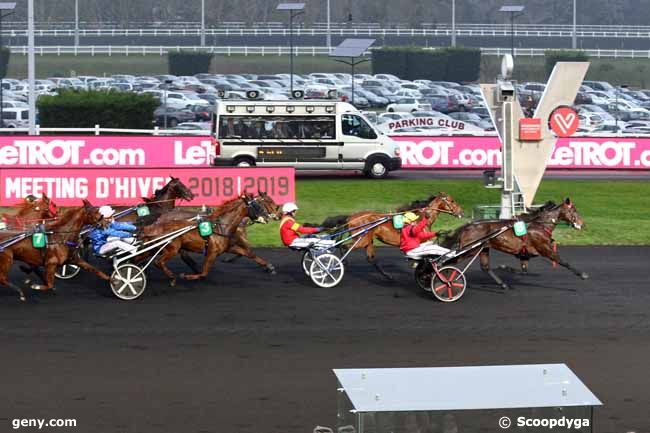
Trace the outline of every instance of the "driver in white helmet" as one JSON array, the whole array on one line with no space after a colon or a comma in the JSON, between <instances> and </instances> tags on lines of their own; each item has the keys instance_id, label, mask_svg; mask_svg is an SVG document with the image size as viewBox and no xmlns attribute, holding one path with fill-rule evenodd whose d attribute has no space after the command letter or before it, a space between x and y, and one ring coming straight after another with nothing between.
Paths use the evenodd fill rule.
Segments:
<instances>
[{"instance_id":1,"label":"driver in white helmet","mask_svg":"<svg viewBox=\"0 0 650 433\"><path fill-rule=\"evenodd\" d=\"M280 223L280 235L284 245L289 247L294 246L304 246L305 242L309 243L309 241L318 242L320 239L316 237L312 238L301 238L300 234L315 234L323 231L323 227L305 227L296 222L295 215L298 208L296 204L292 202L288 202L283 205L282 209L283 217Z\"/></svg>"},{"instance_id":2,"label":"driver in white helmet","mask_svg":"<svg viewBox=\"0 0 650 433\"><path fill-rule=\"evenodd\" d=\"M97 228L91 231L89 235L95 253L103 255L108 254L118 249L131 252L137 248L133 244L135 241L134 232L138 229L135 225L125 222L118 222L114 221L113 216L115 212L110 206L101 206L98 211L103 217Z\"/></svg>"}]
</instances>

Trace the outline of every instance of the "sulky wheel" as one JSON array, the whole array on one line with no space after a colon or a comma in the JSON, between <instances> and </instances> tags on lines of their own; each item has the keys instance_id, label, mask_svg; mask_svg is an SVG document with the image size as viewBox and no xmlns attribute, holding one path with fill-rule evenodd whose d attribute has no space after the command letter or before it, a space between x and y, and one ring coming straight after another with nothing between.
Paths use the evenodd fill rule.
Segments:
<instances>
[{"instance_id":1,"label":"sulky wheel","mask_svg":"<svg viewBox=\"0 0 650 433\"><path fill-rule=\"evenodd\" d=\"M306 250L303 255L302 258L302 268L305 274L309 276L310 272L310 269L313 262L313 259L310 250Z\"/></svg>"},{"instance_id":2,"label":"sulky wheel","mask_svg":"<svg viewBox=\"0 0 650 433\"><path fill-rule=\"evenodd\" d=\"M56 278L64 280L71 279L78 275L81 269L79 266L72 264L65 264L59 267L58 267L55 273Z\"/></svg>"},{"instance_id":3,"label":"sulky wheel","mask_svg":"<svg viewBox=\"0 0 650 433\"><path fill-rule=\"evenodd\" d=\"M454 302L461 298L465 292L466 286L466 280L464 275L458 268L451 266L440 268L437 274L434 274L431 284L431 291L437 299L443 302Z\"/></svg>"},{"instance_id":4,"label":"sulky wheel","mask_svg":"<svg viewBox=\"0 0 650 433\"><path fill-rule=\"evenodd\" d=\"M116 297L123 300L134 300L141 296L145 291L147 282L144 270L137 266L132 264L125 264L116 268L111 275L110 284L112 290Z\"/></svg>"},{"instance_id":5,"label":"sulky wheel","mask_svg":"<svg viewBox=\"0 0 650 433\"><path fill-rule=\"evenodd\" d=\"M427 292L431 292L431 279L433 271L432 267L430 262L426 260L422 260L418 263L414 273L414 275L417 286Z\"/></svg>"},{"instance_id":6,"label":"sulky wheel","mask_svg":"<svg viewBox=\"0 0 650 433\"><path fill-rule=\"evenodd\" d=\"M330 288L335 286L340 283L344 275L344 266L341 260L336 255L329 253L325 253L313 258L309 274L313 282L320 287L325 288Z\"/></svg>"}]
</instances>

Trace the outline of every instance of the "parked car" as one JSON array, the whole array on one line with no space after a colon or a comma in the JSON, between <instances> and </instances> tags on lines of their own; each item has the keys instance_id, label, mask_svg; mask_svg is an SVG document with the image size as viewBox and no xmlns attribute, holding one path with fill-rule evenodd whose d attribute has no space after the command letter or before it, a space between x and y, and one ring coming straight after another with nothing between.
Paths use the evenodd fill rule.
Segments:
<instances>
[{"instance_id":1,"label":"parked car","mask_svg":"<svg viewBox=\"0 0 650 433\"><path fill-rule=\"evenodd\" d=\"M168 128L174 128L180 123L194 121L195 117L194 113L188 110L169 107L160 107L154 111L154 122L155 126L164 127L166 117L166 124Z\"/></svg>"},{"instance_id":2,"label":"parked car","mask_svg":"<svg viewBox=\"0 0 650 433\"><path fill-rule=\"evenodd\" d=\"M415 98L403 98L394 103L388 105L387 110L389 112L404 112L423 111L432 110L431 104L427 103Z\"/></svg>"},{"instance_id":3,"label":"parked car","mask_svg":"<svg viewBox=\"0 0 650 433\"><path fill-rule=\"evenodd\" d=\"M3 124L5 128L23 128L28 127L29 115L29 109L23 108L3 108L2 115Z\"/></svg>"},{"instance_id":4,"label":"parked car","mask_svg":"<svg viewBox=\"0 0 650 433\"><path fill-rule=\"evenodd\" d=\"M197 122L210 121L211 119L212 108L207 105L192 105L188 107L187 106L187 110L194 113L194 120Z\"/></svg>"},{"instance_id":5,"label":"parked car","mask_svg":"<svg viewBox=\"0 0 650 433\"><path fill-rule=\"evenodd\" d=\"M449 114L450 117L456 120L459 120L463 122L472 124L477 126L481 123L482 119L478 114L469 112L454 112Z\"/></svg>"}]
</instances>

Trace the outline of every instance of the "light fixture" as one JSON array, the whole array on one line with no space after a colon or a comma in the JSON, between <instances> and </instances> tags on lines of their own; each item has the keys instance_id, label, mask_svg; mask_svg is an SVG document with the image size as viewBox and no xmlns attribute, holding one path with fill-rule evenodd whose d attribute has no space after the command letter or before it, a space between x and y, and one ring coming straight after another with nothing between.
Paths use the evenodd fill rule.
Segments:
<instances>
[{"instance_id":1,"label":"light fixture","mask_svg":"<svg viewBox=\"0 0 650 433\"><path fill-rule=\"evenodd\" d=\"M233 113L235 110L235 106L229 105L226 108L227 112L229 113Z\"/></svg>"},{"instance_id":2,"label":"light fixture","mask_svg":"<svg viewBox=\"0 0 650 433\"><path fill-rule=\"evenodd\" d=\"M313 106L306 106L306 112L309 113L313 113L315 111L315 107Z\"/></svg>"},{"instance_id":3,"label":"light fixture","mask_svg":"<svg viewBox=\"0 0 650 433\"><path fill-rule=\"evenodd\" d=\"M325 110L326 110L327 113L334 113L335 109L335 107L333 106L326 106Z\"/></svg>"},{"instance_id":4,"label":"light fixture","mask_svg":"<svg viewBox=\"0 0 650 433\"><path fill-rule=\"evenodd\" d=\"M275 111L275 107L273 106L268 106L267 105L266 110L269 113L273 113Z\"/></svg>"},{"instance_id":5,"label":"light fixture","mask_svg":"<svg viewBox=\"0 0 650 433\"><path fill-rule=\"evenodd\" d=\"M251 105L247 106L247 112L249 113L253 113L255 111L255 107L254 105Z\"/></svg>"},{"instance_id":6,"label":"light fixture","mask_svg":"<svg viewBox=\"0 0 650 433\"><path fill-rule=\"evenodd\" d=\"M295 110L295 106L286 106L286 109L287 113L293 113Z\"/></svg>"}]
</instances>

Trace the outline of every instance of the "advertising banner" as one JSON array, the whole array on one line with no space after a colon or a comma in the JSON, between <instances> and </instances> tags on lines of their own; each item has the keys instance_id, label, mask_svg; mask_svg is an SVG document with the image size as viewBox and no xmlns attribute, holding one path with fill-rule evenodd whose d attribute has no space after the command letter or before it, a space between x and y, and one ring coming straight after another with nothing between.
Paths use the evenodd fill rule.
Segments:
<instances>
[{"instance_id":1,"label":"advertising banner","mask_svg":"<svg viewBox=\"0 0 650 433\"><path fill-rule=\"evenodd\" d=\"M0 169L10 167L57 168L79 167L92 168L114 168L159 167L202 167L209 166L214 155L214 150L210 137L200 136L0 136Z\"/></svg>"},{"instance_id":2,"label":"advertising banner","mask_svg":"<svg viewBox=\"0 0 650 433\"><path fill-rule=\"evenodd\" d=\"M498 137L444 136L433 137L413 136L392 136L394 140L400 143L403 168L433 168L476 169L495 168L501 165L500 143ZM558 139L557 143L548 165L548 169L616 169L621 170L650 169L650 138L628 137L571 137ZM534 146L536 143L524 144Z\"/></svg>"},{"instance_id":3,"label":"advertising banner","mask_svg":"<svg viewBox=\"0 0 650 433\"><path fill-rule=\"evenodd\" d=\"M196 194L192 202L178 202L187 206L218 205L246 191L251 193L266 192L279 204L295 200L294 168L288 168L132 168L101 168L93 169L71 168L50 169L0 168L0 206L11 206L30 194L38 196L44 192L60 206L78 206L84 198L89 199L93 205L111 204L116 205L134 205L142 202L142 197L151 197L155 190L163 187L169 180L170 175L177 177Z\"/></svg>"}]
</instances>

